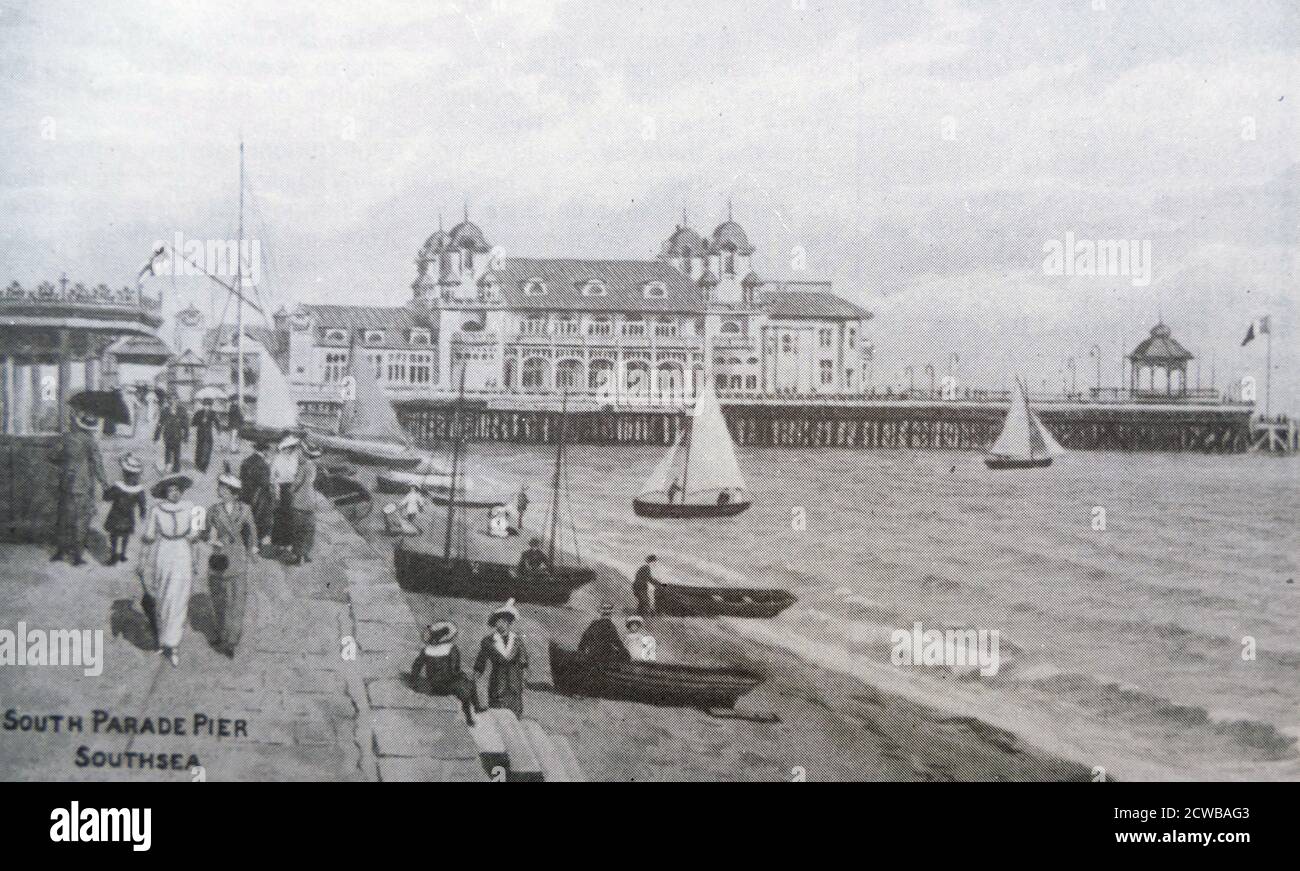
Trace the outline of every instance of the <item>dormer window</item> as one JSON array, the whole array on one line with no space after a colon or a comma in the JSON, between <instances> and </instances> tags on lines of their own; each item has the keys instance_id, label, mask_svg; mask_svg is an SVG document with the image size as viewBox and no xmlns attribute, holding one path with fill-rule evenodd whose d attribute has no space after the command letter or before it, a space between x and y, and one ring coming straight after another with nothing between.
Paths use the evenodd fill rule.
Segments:
<instances>
[{"instance_id":1,"label":"dormer window","mask_svg":"<svg viewBox=\"0 0 1300 871\"><path fill-rule=\"evenodd\" d=\"M429 329L416 328L411 330L410 335L410 344L415 345L422 345L426 346L431 344L431 334Z\"/></svg>"},{"instance_id":2,"label":"dormer window","mask_svg":"<svg viewBox=\"0 0 1300 871\"><path fill-rule=\"evenodd\" d=\"M368 344L382 344L384 341L384 332L380 330L367 330L364 334L364 342Z\"/></svg>"},{"instance_id":3,"label":"dormer window","mask_svg":"<svg viewBox=\"0 0 1300 871\"><path fill-rule=\"evenodd\" d=\"M643 296L647 299L663 299L667 297L667 290L664 282L648 282L643 287Z\"/></svg>"},{"instance_id":4,"label":"dormer window","mask_svg":"<svg viewBox=\"0 0 1300 871\"><path fill-rule=\"evenodd\" d=\"M544 282L539 279L533 279L526 282L524 286L524 292L526 296L541 296L546 295L547 290Z\"/></svg>"},{"instance_id":5,"label":"dormer window","mask_svg":"<svg viewBox=\"0 0 1300 871\"><path fill-rule=\"evenodd\" d=\"M607 290L605 284L601 281L593 279L586 282L582 287L582 296L607 296Z\"/></svg>"},{"instance_id":6,"label":"dormer window","mask_svg":"<svg viewBox=\"0 0 1300 871\"><path fill-rule=\"evenodd\" d=\"M329 329L325 331L325 337L326 341L335 342L341 342L346 343L348 340L348 332L344 329Z\"/></svg>"}]
</instances>

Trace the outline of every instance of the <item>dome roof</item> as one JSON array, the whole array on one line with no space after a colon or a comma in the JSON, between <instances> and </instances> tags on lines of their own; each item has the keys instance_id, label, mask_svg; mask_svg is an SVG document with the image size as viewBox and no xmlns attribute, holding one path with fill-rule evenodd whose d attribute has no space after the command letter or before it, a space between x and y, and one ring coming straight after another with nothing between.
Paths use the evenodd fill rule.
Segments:
<instances>
[{"instance_id":1,"label":"dome roof","mask_svg":"<svg viewBox=\"0 0 1300 871\"><path fill-rule=\"evenodd\" d=\"M748 255L753 253L754 249L750 244L742 227L732 220L728 219L714 230L711 241L711 245L714 250L731 250L741 254Z\"/></svg>"},{"instance_id":2,"label":"dome roof","mask_svg":"<svg viewBox=\"0 0 1300 871\"><path fill-rule=\"evenodd\" d=\"M446 246L447 240L447 234L440 229L428 238L421 249L420 254L421 259L430 259L443 251Z\"/></svg>"},{"instance_id":3,"label":"dome roof","mask_svg":"<svg viewBox=\"0 0 1300 871\"><path fill-rule=\"evenodd\" d=\"M1170 328L1162 322L1154 326L1150 331L1151 337L1165 339L1169 338L1172 334Z\"/></svg>"},{"instance_id":4,"label":"dome roof","mask_svg":"<svg viewBox=\"0 0 1300 871\"><path fill-rule=\"evenodd\" d=\"M461 249L469 249L482 253L488 253L490 249L480 228L472 222L466 219L452 229L447 237L447 244L451 247Z\"/></svg>"},{"instance_id":5,"label":"dome roof","mask_svg":"<svg viewBox=\"0 0 1300 871\"><path fill-rule=\"evenodd\" d=\"M661 250L661 257L673 257L685 254L692 257L703 256L706 252L707 246L704 240L694 229L684 225L677 225L672 235L665 241Z\"/></svg>"},{"instance_id":6,"label":"dome roof","mask_svg":"<svg viewBox=\"0 0 1300 871\"><path fill-rule=\"evenodd\" d=\"M744 278L742 281L742 286L749 288L760 286L763 282L755 272L751 270Z\"/></svg>"}]
</instances>

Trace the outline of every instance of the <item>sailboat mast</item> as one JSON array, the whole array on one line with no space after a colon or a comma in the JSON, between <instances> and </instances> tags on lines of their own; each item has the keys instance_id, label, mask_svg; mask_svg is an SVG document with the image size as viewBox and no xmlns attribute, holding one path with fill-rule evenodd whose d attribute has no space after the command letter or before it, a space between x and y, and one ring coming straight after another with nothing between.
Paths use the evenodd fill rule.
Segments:
<instances>
[{"instance_id":1,"label":"sailboat mast","mask_svg":"<svg viewBox=\"0 0 1300 871\"><path fill-rule=\"evenodd\" d=\"M552 485L552 497L549 534L548 557L550 563L553 567L555 563L556 542L559 514L559 498L567 422L567 387L562 395L562 410L556 450L555 463Z\"/></svg>"},{"instance_id":2,"label":"sailboat mast","mask_svg":"<svg viewBox=\"0 0 1300 871\"><path fill-rule=\"evenodd\" d=\"M458 398L454 407L451 424L453 446L452 463L445 530L444 559L450 560L452 548L452 540L460 454L460 429L459 425L460 409L464 397L465 375L465 367L463 363L459 381L459 389Z\"/></svg>"},{"instance_id":3,"label":"sailboat mast","mask_svg":"<svg viewBox=\"0 0 1300 871\"><path fill-rule=\"evenodd\" d=\"M1033 420L1030 416L1028 402L1027 390L1023 381L1018 381L1024 399L1025 413L1027 421L1027 431L1029 434L1028 443L1030 460L1035 459L1033 435L1032 429L1034 425Z\"/></svg>"},{"instance_id":4,"label":"sailboat mast","mask_svg":"<svg viewBox=\"0 0 1300 871\"><path fill-rule=\"evenodd\" d=\"M681 493L681 498L684 503L686 500L691 446L693 427L693 414L687 414L685 424L685 434L684 439L685 447ZM697 395L696 404L700 401Z\"/></svg>"},{"instance_id":5,"label":"sailboat mast","mask_svg":"<svg viewBox=\"0 0 1300 871\"><path fill-rule=\"evenodd\" d=\"M236 405L242 418L244 395L244 364L243 293L242 275L243 255L243 214L244 192L244 144L241 138L239 150L240 160L238 234L236 251L237 271L235 282L235 291L237 299L236 328L237 333L236 340Z\"/></svg>"}]
</instances>

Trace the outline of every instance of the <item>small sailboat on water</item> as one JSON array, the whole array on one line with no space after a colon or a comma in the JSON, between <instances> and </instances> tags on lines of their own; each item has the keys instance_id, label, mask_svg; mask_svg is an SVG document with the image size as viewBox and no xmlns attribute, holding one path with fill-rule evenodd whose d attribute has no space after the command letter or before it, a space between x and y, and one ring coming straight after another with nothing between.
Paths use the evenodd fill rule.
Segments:
<instances>
[{"instance_id":1,"label":"small sailboat on water","mask_svg":"<svg viewBox=\"0 0 1300 871\"><path fill-rule=\"evenodd\" d=\"M643 517L685 519L734 516L749 508L751 503L735 454L734 444L712 386L707 381L696 402L694 411L681 435L650 477L642 491L632 502L636 514Z\"/></svg>"},{"instance_id":2,"label":"small sailboat on water","mask_svg":"<svg viewBox=\"0 0 1300 871\"><path fill-rule=\"evenodd\" d=\"M1055 439L1034 413L1029 408L1024 383L1017 377L1016 388L1012 395L1011 403L1000 434L985 458L986 465L993 470L1043 468L1051 465L1055 457L1064 454L1065 450Z\"/></svg>"},{"instance_id":3,"label":"small sailboat on water","mask_svg":"<svg viewBox=\"0 0 1300 871\"><path fill-rule=\"evenodd\" d=\"M337 433L312 431L311 438L326 450L344 455L354 462L365 465L407 469L416 467L426 458L412 447L410 438L399 422L392 404L378 383L370 357L354 341L349 357L349 380L345 382L344 404Z\"/></svg>"}]
</instances>

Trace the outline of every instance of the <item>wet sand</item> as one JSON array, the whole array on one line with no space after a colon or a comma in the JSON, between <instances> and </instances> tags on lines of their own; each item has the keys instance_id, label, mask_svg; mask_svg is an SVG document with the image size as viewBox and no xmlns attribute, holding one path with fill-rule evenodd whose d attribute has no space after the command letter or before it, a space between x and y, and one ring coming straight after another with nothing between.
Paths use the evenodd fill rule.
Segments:
<instances>
[{"instance_id":1,"label":"wet sand","mask_svg":"<svg viewBox=\"0 0 1300 871\"><path fill-rule=\"evenodd\" d=\"M616 606L616 620L635 606L629 580L610 567L596 564L597 582L575 592L565 608L521 604L521 625L532 659L524 712L550 732L566 735L590 780L825 780L1046 781L1090 779L1087 768L1028 747L1010 733L974 719L941 712L871 686L862 680L809 663L791 652L744 638L717 621L655 617L646 629L657 638L659 658L701 664L733 664L767 674L766 682L738 702L735 713L723 715L696 710L556 695L551 686L547 648L551 639L571 649L603 600ZM446 618L461 626L460 644L467 670L472 664L492 603L405 593L414 618L422 624ZM374 510L356 528L387 561L397 540L384 533L381 509L392 498L377 494ZM445 514L436 505L421 516L422 545L440 552ZM465 535L472 546L517 556L527 538L491 539L471 527ZM486 512L479 508L469 514L477 526L485 525ZM361 475L369 486L374 476Z\"/></svg>"}]
</instances>

